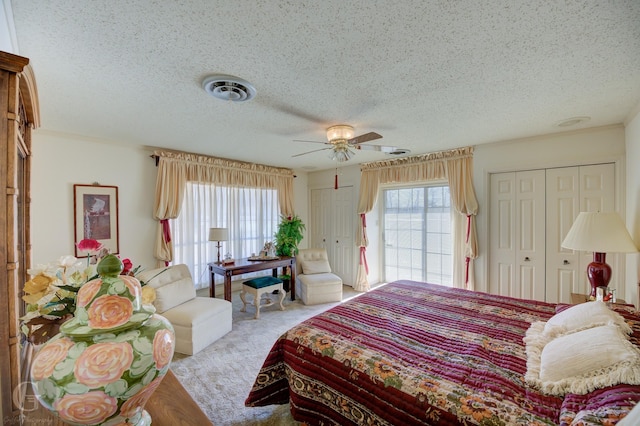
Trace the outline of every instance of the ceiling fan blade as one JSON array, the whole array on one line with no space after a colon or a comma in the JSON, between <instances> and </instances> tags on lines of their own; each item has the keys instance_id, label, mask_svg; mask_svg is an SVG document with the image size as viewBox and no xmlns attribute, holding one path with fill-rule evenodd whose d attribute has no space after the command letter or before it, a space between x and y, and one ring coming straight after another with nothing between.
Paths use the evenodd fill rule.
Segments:
<instances>
[{"instance_id":1,"label":"ceiling fan blade","mask_svg":"<svg viewBox=\"0 0 640 426\"><path fill-rule=\"evenodd\" d=\"M361 144L361 143L382 138L383 137L379 134L374 132L370 132L359 136L357 136L349 140L348 143L352 145Z\"/></svg>"},{"instance_id":2,"label":"ceiling fan blade","mask_svg":"<svg viewBox=\"0 0 640 426\"><path fill-rule=\"evenodd\" d=\"M292 158L316 152L325 150L332 149L331 147L326 147L328 148L323 148L306 152L298 154L292 155Z\"/></svg>"},{"instance_id":3,"label":"ceiling fan blade","mask_svg":"<svg viewBox=\"0 0 640 426\"><path fill-rule=\"evenodd\" d=\"M386 153L395 151L398 148L393 146L371 145L364 145L360 144L353 147L354 148L360 150L366 150L382 152L386 152Z\"/></svg>"},{"instance_id":4,"label":"ceiling fan blade","mask_svg":"<svg viewBox=\"0 0 640 426\"><path fill-rule=\"evenodd\" d=\"M302 142L315 143L326 144L330 144L327 142L312 141L308 140L292 140L295 142Z\"/></svg>"}]
</instances>

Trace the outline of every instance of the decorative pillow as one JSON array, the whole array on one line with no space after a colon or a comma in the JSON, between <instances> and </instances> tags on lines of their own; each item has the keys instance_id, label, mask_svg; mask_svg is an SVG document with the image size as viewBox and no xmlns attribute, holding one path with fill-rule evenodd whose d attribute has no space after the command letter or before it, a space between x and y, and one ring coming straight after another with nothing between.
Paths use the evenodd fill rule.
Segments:
<instances>
[{"instance_id":1,"label":"decorative pillow","mask_svg":"<svg viewBox=\"0 0 640 426\"><path fill-rule=\"evenodd\" d=\"M530 384L549 394L562 396L568 393L585 394L599 388L623 383L635 385L640 384L640 350L630 343L617 325L611 324L595 327L557 337L544 345L531 342L527 344L527 371L524 379Z\"/></svg>"},{"instance_id":2,"label":"decorative pillow","mask_svg":"<svg viewBox=\"0 0 640 426\"><path fill-rule=\"evenodd\" d=\"M603 301L594 301L574 305L567 309L563 310L552 317L548 320L544 328L544 333L555 335L578 331L612 322L620 327L625 333L630 334L631 329L622 316L612 310Z\"/></svg>"},{"instance_id":3,"label":"decorative pillow","mask_svg":"<svg viewBox=\"0 0 640 426\"><path fill-rule=\"evenodd\" d=\"M326 273L331 272L331 268L327 259L322 259L320 260L306 260L302 262L302 266L303 274L309 275L313 274Z\"/></svg>"}]
</instances>

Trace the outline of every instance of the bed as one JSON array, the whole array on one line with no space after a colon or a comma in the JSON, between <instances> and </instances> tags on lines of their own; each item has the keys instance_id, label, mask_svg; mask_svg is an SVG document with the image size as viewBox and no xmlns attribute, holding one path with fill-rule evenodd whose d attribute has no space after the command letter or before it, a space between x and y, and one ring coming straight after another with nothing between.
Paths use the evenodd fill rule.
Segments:
<instances>
[{"instance_id":1,"label":"bed","mask_svg":"<svg viewBox=\"0 0 640 426\"><path fill-rule=\"evenodd\" d=\"M534 323L543 324L562 309L561 305L511 298L418 282L402 280L387 284L358 296L294 326L277 340L264 361L246 401L246 407L289 403L294 420L312 425L406 425L419 424L442 425L472 424L493 425L567 425L614 424L626 415L640 399L640 385L620 383L602 387L583 394L548 395L524 380L527 369L527 349L523 339ZM627 338L636 351L640 336L640 319L631 306L615 307L633 333Z\"/></svg>"}]
</instances>

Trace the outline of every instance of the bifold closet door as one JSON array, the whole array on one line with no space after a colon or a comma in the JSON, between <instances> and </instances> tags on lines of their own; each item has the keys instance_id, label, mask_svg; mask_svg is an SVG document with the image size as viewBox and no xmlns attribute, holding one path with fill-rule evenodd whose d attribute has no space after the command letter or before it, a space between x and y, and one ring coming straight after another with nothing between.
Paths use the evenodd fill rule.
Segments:
<instances>
[{"instance_id":1,"label":"bifold closet door","mask_svg":"<svg viewBox=\"0 0 640 426\"><path fill-rule=\"evenodd\" d=\"M546 301L554 303L571 303L571 293L586 294L591 290L586 275L586 268L593 258L592 253L580 252L562 248L561 244L576 218L580 212L615 211L615 164L609 163L583 166L556 168L546 170L547 228L546 245ZM617 272L621 270L618 258L608 253L607 261Z\"/></svg>"},{"instance_id":2,"label":"bifold closet door","mask_svg":"<svg viewBox=\"0 0 640 426\"><path fill-rule=\"evenodd\" d=\"M545 238L545 170L528 171L491 174L490 237L490 249L489 288L492 293L521 298L543 300L545 296L545 256L544 252Z\"/></svg>"},{"instance_id":3,"label":"bifold closet door","mask_svg":"<svg viewBox=\"0 0 640 426\"><path fill-rule=\"evenodd\" d=\"M310 247L326 248L332 271L342 278L343 282L349 285L353 285L355 266L354 262L355 244L355 237L354 220L356 216L354 205L353 186L345 186L337 189L329 188L311 190L311 200Z\"/></svg>"}]
</instances>

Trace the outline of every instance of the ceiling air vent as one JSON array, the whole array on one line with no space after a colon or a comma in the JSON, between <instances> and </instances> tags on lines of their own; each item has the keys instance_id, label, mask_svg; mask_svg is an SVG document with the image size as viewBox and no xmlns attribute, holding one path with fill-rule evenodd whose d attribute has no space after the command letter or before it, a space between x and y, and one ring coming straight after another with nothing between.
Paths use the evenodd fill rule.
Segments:
<instances>
[{"instance_id":1,"label":"ceiling air vent","mask_svg":"<svg viewBox=\"0 0 640 426\"><path fill-rule=\"evenodd\" d=\"M240 78L228 75L212 75L204 79L202 85L204 90L212 96L225 101L240 102L246 101L252 99L256 94L256 89L248 82Z\"/></svg>"}]
</instances>

